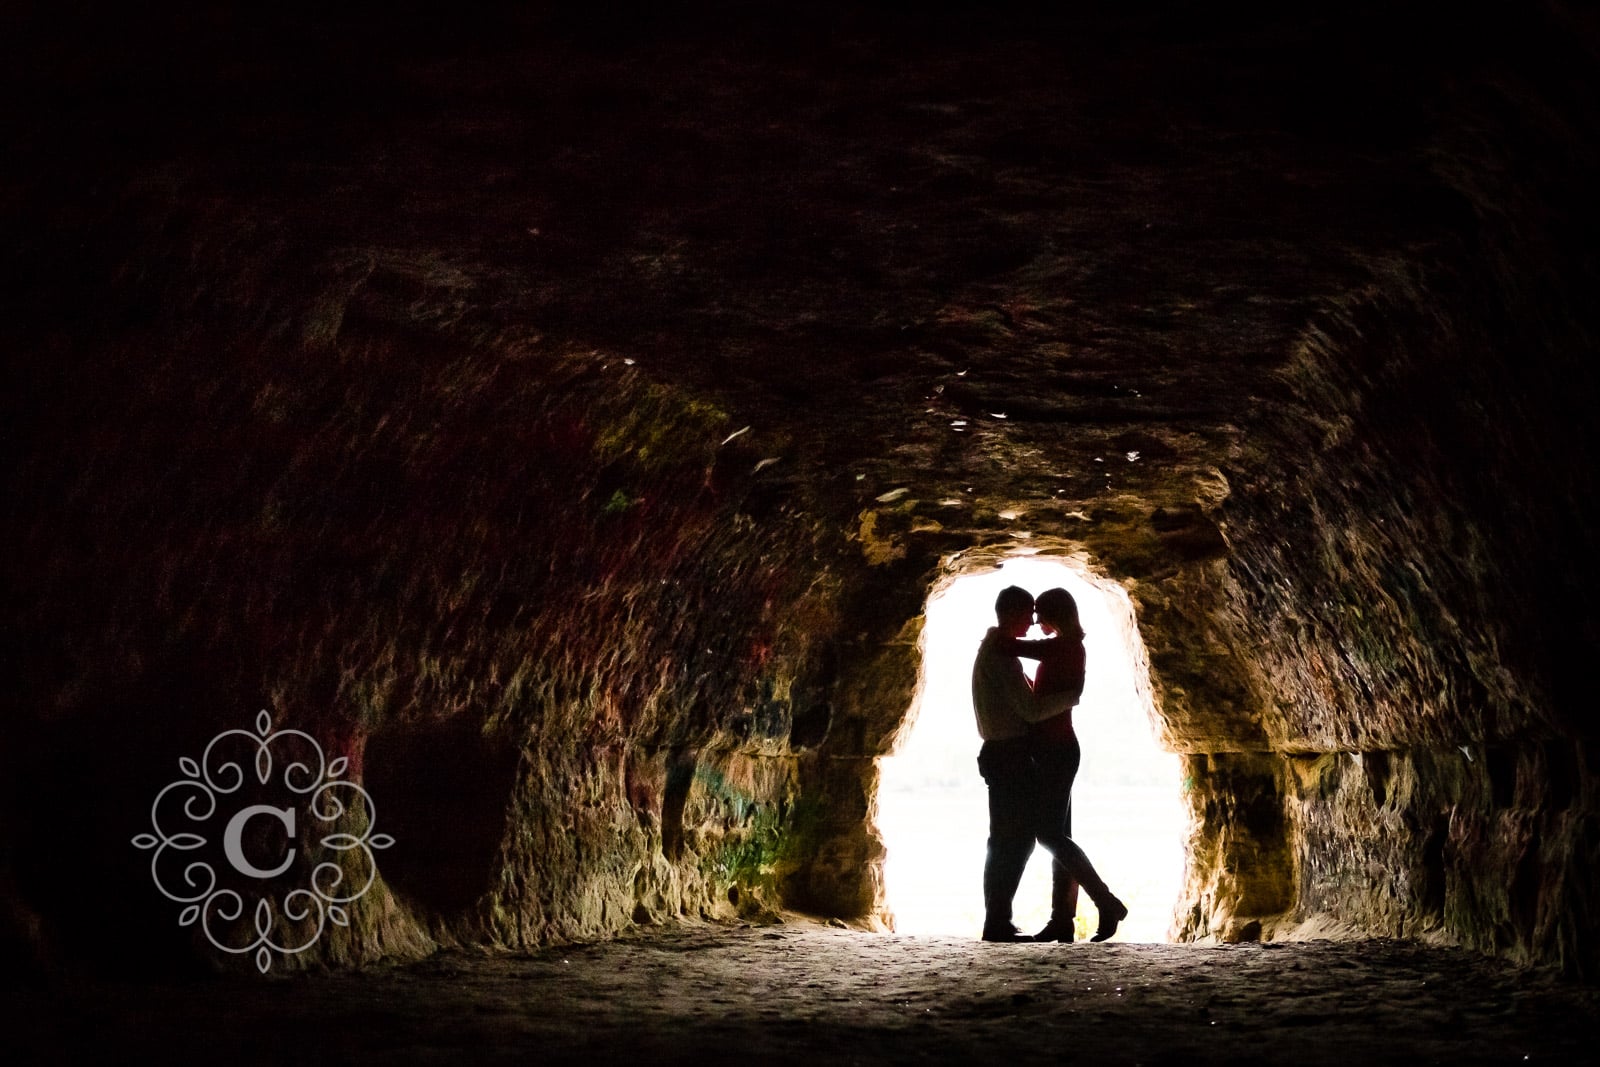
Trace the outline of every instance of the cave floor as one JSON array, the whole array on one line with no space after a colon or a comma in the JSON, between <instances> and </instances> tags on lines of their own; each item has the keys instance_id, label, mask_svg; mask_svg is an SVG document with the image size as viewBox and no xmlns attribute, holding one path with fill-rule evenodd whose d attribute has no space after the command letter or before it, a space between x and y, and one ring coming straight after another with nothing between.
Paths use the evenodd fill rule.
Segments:
<instances>
[{"instance_id":1,"label":"cave floor","mask_svg":"<svg viewBox=\"0 0 1600 1067\"><path fill-rule=\"evenodd\" d=\"M755 1062L914 1063L986 1060L1115 1063L1460 1063L1589 1062L1595 1057L1600 991L1462 951L1397 941L1269 943L1216 946L1153 944L992 945L960 938L912 938L792 923L765 927L696 927L653 936L495 956L447 952L415 964L280 979L234 978L183 983L83 984L10 996L9 1048L27 1053L21 1062L101 1062L144 1058L229 1065L299 1062L439 1064L589 1062L696 1063L715 1058Z\"/></svg>"}]
</instances>

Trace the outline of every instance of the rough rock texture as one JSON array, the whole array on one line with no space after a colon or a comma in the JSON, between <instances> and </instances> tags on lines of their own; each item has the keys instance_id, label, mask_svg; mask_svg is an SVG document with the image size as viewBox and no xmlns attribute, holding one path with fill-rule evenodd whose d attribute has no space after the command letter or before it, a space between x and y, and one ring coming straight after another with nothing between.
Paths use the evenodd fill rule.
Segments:
<instances>
[{"instance_id":1,"label":"rough rock texture","mask_svg":"<svg viewBox=\"0 0 1600 1067\"><path fill-rule=\"evenodd\" d=\"M1020 549L1073 556L1126 587L1137 609L1167 744L1186 755L1194 826L1182 929L1185 937L1424 936L1594 974L1600 915L1600 758L1584 660L1593 645L1594 533L1580 506L1594 494L1592 180L1597 166L1596 26L1558 2L1436 22L1355 7L1237 19L1175 2L1119 14L990 12L943 21L810 9L739 20L717 12L612 24L542 11L442 27L428 20L328 23L150 15L69 35L57 13L16 15L10 95L48 101L6 119L16 162L0 185L7 225L6 542L4 892L7 936L40 961L188 958L129 838L176 761L260 710L319 737L371 791L393 844L376 889L302 961L360 962L453 944L537 945L687 917L761 917L787 905L869 926L885 924L872 792L916 685L921 604L935 583Z\"/></svg>"},{"instance_id":2,"label":"rough rock texture","mask_svg":"<svg viewBox=\"0 0 1600 1067\"><path fill-rule=\"evenodd\" d=\"M1391 940L1217 945L1136 944L995 946L970 939L872 935L793 924L740 929L689 928L517 954L447 951L419 963L252 983L98 983L12 996L20 1015L7 1040L25 1062L100 1062L110 1049L148 1051L171 1063L276 1064L299 1058L362 1064L704 1063L712 1048L736 1048L762 1063L809 1064L839 1060L873 1064L1082 1062L1136 1064L1558 1063L1590 1062L1600 1002L1593 986L1560 982L1466 950Z\"/></svg>"}]
</instances>

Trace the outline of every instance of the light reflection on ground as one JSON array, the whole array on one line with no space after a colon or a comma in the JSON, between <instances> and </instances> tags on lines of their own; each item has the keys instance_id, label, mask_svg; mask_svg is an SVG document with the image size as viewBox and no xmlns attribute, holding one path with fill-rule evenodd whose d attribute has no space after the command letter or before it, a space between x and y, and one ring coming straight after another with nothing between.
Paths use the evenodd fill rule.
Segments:
<instances>
[{"instance_id":1,"label":"light reflection on ground","mask_svg":"<svg viewBox=\"0 0 1600 1067\"><path fill-rule=\"evenodd\" d=\"M1131 912L1115 939L1129 941L1166 941L1182 879L1182 841L1186 826L1180 795L1179 758L1157 747L1137 652L1127 602L1117 591L1104 591L1061 563L1019 558L1000 571L963 578L929 601L924 637L924 685L909 735L895 755L882 760L877 824L889 850L885 871L889 903L899 933L976 935L982 926L981 874L987 830L986 792L976 767L978 742L970 701L970 667L979 640L993 621L993 602L1001 587L1015 583L1035 593L1060 585L1074 594L1087 636L1088 671L1084 696L1073 716L1085 757L1074 790L1074 836ZM1016 898L1015 922L1029 933L1046 923L1049 911L1049 856L1037 849ZM1093 924L1093 907L1084 899L1079 915Z\"/></svg>"}]
</instances>

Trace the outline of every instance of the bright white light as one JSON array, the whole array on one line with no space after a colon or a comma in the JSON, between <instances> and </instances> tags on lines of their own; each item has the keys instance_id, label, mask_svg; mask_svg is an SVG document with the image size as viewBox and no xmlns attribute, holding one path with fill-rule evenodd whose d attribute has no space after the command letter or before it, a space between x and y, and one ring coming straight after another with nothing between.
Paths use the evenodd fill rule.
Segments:
<instances>
[{"instance_id":1,"label":"bright white light","mask_svg":"<svg viewBox=\"0 0 1600 1067\"><path fill-rule=\"evenodd\" d=\"M1056 585L1066 588L1078 602L1089 665L1084 693L1073 717L1084 755L1073 793L1073 836L1130 911L1115 940L1168 941L1183 871L1182 845L1187 819L1180 798L1179 757L1157 747L1144 655L1126 594L1112 583L1095 582L1062 561L1024 558L1007 561L1001 570L959 578L929 599L923 628L923 681L896 754L882 759L877 824L887 847L886 890L898 933L978 936L983 920L981 879L987 833L987 792L975 765L979 743L970 700L970 665L983 634L994 622L993 601L1001 588L1016 583L1036 594ZM1050 856L1037 847L1015 900L1014 921L1026 933L1043 926L1049 917ZM1084 896L1078 910L1094 926L1094 908Z\"/></svg>"}]
</instances>

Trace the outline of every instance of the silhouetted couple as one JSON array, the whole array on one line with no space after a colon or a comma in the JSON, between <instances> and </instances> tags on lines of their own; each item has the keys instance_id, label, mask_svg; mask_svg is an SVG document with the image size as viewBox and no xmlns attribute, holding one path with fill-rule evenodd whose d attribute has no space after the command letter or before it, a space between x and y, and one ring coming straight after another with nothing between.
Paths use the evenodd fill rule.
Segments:
<instances>
[{"instance_id":1,"label":"silhouetted couple","mask_svg":"<svg viewBox=\"0 0 1600 1067\"><path fill-rule=\"evenodd\" d=\"M973 668L972 698L982 745L977 762L988 788L990 827L984 873L985 920L982 936L985 941L1072 941L1079 885L1100 912L1095 942L1110 938L1127 912L1126 906L1112 894L1070 834L1071 791L1081 754L1072 725L1071 710L1083 693L1085 654L1075 601L1065 589L1049 589L1036 600L1027 590L1013 585L1001 591L996 602L997 626L989 630L980 646ZM1036 841L1053 855L1052 916L1045 928L1031 938L1019 933L1012 922L1012 901ZM1029 682L1018 656L1040 661L1034 683ZM1022 640L1034 622L1036 612L1045 640Z\"/></svg>"}]
</instances>

